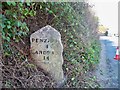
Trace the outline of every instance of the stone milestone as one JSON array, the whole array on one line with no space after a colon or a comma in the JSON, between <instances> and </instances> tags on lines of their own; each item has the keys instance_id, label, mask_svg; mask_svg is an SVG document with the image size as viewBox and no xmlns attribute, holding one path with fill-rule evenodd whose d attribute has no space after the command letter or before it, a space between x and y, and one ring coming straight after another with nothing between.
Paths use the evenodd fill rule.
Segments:
<instances>
[{"instance_id":1,"label":"stone milestone","mask_svg":"<svg viewBox=\"0 0 120 90\"><path fill-rule=\"evenodd\" d=\"M38 67L40 67L51 75L57 83L59 83L63 81L64 80L64 76L62 66L63 62L63 58L62 54L63 50L63 46L61 42L61 35L58 31L51 27L51 26L48 25L44 27L37 31L32 34L31 33L30 40L31 46L30 53L31 51L31 56L33 59L35 63Z\"/></svg>"}]
</instances>

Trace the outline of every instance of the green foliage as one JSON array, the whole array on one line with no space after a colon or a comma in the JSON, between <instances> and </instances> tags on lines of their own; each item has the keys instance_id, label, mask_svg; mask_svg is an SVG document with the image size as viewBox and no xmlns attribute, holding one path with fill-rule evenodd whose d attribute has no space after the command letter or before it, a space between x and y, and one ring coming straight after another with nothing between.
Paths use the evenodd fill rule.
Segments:
<instances>
[{"instance_id":1,"label":"green foliage","mask_svg":"<svg viewBox=\"0 0 120 90\"><path fill-rule=\"evenodd\" d=\"M57 8L51 7L53 11L59 11L56 9L62 9L59 12L61 13L54 13L57 17L56 16L53 25L54 26L62 33L63 37L65 37L63 42L67 44L67 46L64 51L65 51L65 55L64 55L66 59L72 63L80 62L84 62L91 64L97 63L99 57L95 57L98 56L99 56L99 46L98 48L99 43L97 42L97 38L92 40L93 37L97 35L93 34L90 32L96 30L97 26L97 21L96 22L94 18L89 18L91 19L90 26L89 23L87 23L89 20L90 19L86 20L86 16L89 15L91 15L88 9L88 7L83 6L79 3L57 3ZM86 44L89 43L91 44L87 46ZM84 36L87 36L85 40L82 40L86 37ZM90 33L90 34L88 37L87 34ZM96 26L91 27L93 26L91 25L96 25ZM81 36L79 35L83 35L83 37ZM82 10L78 10L81 9L82 7ZM88 41L91 40L91 42ZM95 31L94 33L96 33ZM84 5L84 2L83 3Z\"/></svg>"},{"instance_id":2,"label":"green foliage","mask_svg":"<svg viewBox=\"0 0 120 90\"><path fill-rule=\"evenodd\" d=\"M0 15L1 19L2 17L2 22L1 27L3 28L2 31L2 37L4 41L4 55L6 56L10 56L13 51L12 51L10 46L9 45L11 41L18 42L25 36L28 35L29 30L27 24L23 21L25 20L29 17L34 16L36 19L36 14L40 13L41 16L38 16L44 19L46 25L48 24L59 30L62 36L62 41L64 48L64 52L63 54L65 63L63 67L67 74L68 75L70 84L65 86L70 87L76 87L80 85L79 82L79 78L89 70L94 68L94 64L95 66L99 61L100 44L99 43L97 33L96 31L98 26L98 22L96 18L91 12L89 8L86 4L85 2L58 2L42 2L34 3L26 2L28 3L10 2L4 2L3 5L3 11L4 11L3 15ZM34 67L32 64L28 66L30 67ZM89 86L92 87L89 83ZM39 22L43 23L42 21Z\"/></svg>"},{"instance_id":3,"label":"green foliage","mask_svg":"<svg viewBox=\"0 0 120 90\"><path fill-rule=\"evenodd\" d=\"M3 2L2 5L2 9L4 13L0 15L0 19L2 20L1 28L2 26L2 37L4 41L3 45L4 45L5 54L3 55L7 56L10 55L11 51L9 45L11 41L18 42L20 41L22 37L27 35L29 31L29 27L28 29L26 22L24 22L24 18L25 19L29 16L33 16L37 13L35 11L30 9L29 7L31 6L32 8L32 4L31 3L23 4L25 3L15 2ZM9 49L9 53L8 51Z\"/></svg>"},{"instance_id":4,"label":"green foliage","mask_svg":"<svg viewBox=\"0 0 120 90\"><path fill-rule=\"evenodd\" d=\"M62 37L62 41L64 45L64 55L63 53L64 59L65 61L71 63L72 66L70 66L70 67L65 64L64 63L64 67L67 71L71 72L72 71L69 71L71 67L73 66L72 72L70 77L71 79L72 86L75 87L79 81L77 81L79 80L75 77L82 72L85 73L89 70L94 68L97 63L99 62L99 58L100 46L99 41L96 30L97 30L98 24L98 22L94 15L92 14L85 2L77 3L78 2L72 3L64 3L60 2L56 3L54 2L48 3L48 2L46 3L38 3L36 4L38 8L39 9L44 13L48 12L47 13L49 17L50 14L53 18L47 23L49 24L56 28L61 33ZM81 67L82 66L84 67Z\"/></svg>"},{"instance_id":5,"label":"green foliage","mask_svg":"<svg viewBox=\"0 0 120 90\"><path fill-rule=\"evenodd\" d=\"M40 2L34 4L33 7L35 11L40 11L41 15L47 15L46 16L48 17L46 25L48 24L59 30L62 36L62 40L64 48L64 54L63 54L65 62L68 62L72 65L70 66L64 63L64 67L66 71L72 72L69 77L70 79L71 77L70 82L72 83L70 87L75 87L79 81L78 78L79 77L78 75L82 73L84 73L84 74L89 70L94 68L94 64L95 65L98 63L99 59L100 45L99 47L98 37L96 32L97 26L98 28L98 23L97 19L93 15L89 9L85 2L77 2L73 3L61 2ZM71 70L71 67L75 67L73 68ZM41 16L43 18L44 16L43 17ZM45 19L46 21L46 18Z\"/></svg>"}]
</instances>

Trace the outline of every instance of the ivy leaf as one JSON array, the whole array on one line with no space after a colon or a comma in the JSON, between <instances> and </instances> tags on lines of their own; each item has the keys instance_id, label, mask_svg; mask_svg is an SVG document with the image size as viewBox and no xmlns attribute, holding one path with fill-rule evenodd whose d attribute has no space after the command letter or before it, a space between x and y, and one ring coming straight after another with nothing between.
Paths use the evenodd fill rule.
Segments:
<instances>
[{"instance_id":1,"label":"ivy leaf","mask_svg":"<svg viewBox=\"0 0 120 90\"><path fill-rule=\"evenodd\" d=\"M6 22L9 24L11 24L11 22L9 21Z\"/></svg>"},{"instance_id":2,"label":"ivy leaf","mask_svg":"<svg viewBox=\"0 0 120 90\"><path fill-rule=\"evenodd\" d=\"M20 17L23 19L26 17L22 16Z\"/></svg>"},{"instance_id":3,"label":"ivy leaf","mask_svg":"<svg viewBox=\"0 0 120 90\"><path fill-rule=\"evenodd\" d=\"M5 38L5 33L6 32L2 31L2 37Z\"/></svg>"},{"instance_id":4,"label":"ivy leaf","mask_svg":"<svg viewBox=\"0 0 120 90\"><path fill-rule=\"evenodd\" d=\"M15 26L20 27L21 25L21 21L16 21L15 24Z\"/></svg>"},{"instance_id":5,"label":"ivy leaf","mask_svg":"<svg viewBox=\"0 0 120 90\"><path fill-rule=\"evenodd\" d=\"M34 11L34 17L36 15L36 11Z\"/></svg>"},{"instance_id":6,"label":"ivy leaf","mask_svg":"<svg viewBox=\"0 0 120 90\"><path fill-rule=\"evenodd\" d=\"M11 25L7 25L7 28L10 29L11 27Z\"/></svg>"},{"instance_id":7,"label":"ivy leaf","mask_svg":"<svg viewBox=\"0 0 120 90\"><path fill-rule=\"evenodd\" d=\"M21 7L23 7L23 3L21 3L17 4Z\"/></svg>"},{"instance_id":8,"label":"ivy leaf","mask_svg":"<svg viewBox=\"0 0 120 90\"><path fill-rule=\"evenodd\" d=\"M76 44L78 43L74 41L74 44Z\"/></svg>"},{"instance_id":9,"label":"ivy leaf","mask_svg":"<svg viewBox=\"0 0 120 90\"><path fill-rule=\"evenodd\" d=\"M71 44L68 46L73 47L73 45Z\"/></svg>"},{"instance_id":10,"label":"ivy leaf","mask_svg":"<svg viewBox=\"0 0 120 90\"><path fill-rule=\"evenodd\" d=\"M40 5L40 9L42 9L42 5Z\"/></svg>"},{"instance_id":11,"label":"ivy leaf","mask_svg":"<svg viewBox=\"0 0 120 90\"><path fill-rule=\"evenodd\" d=\"M6 25L2 23L1 26L3 28L5 28Z\"/></svg>"},{"instance_id":12,"label":"ivy leaf","mask_svg":"<svg viewBox=\"0 0 120 90\"><path fill-rule=\"evenodd\" d=\"M13 14L13 16L16 20L17 19L17 15L15 14Z\"/></svg>"},{"instance_id":13,"label":"ivy leaf","mask_svg":"<svg viewBox=\"0 0 120 90\"><path fill-rule=\"evenodd\" d=\"M0 14L0 18L1 20L3 16L1 15L3 14Z\"/></svg>"},{"instance_id":14,"label":"ivy leaf","mask_svg":"<svg viewBox=\"0 0 120 90\"><path fill-rule=\"evenodd\" d=\"M5 52L4 54L5 56L9 56L11 55L7 52Z\"/></svg>"},{"instance_id":15,"label":"ivy leaf","mask_svg":"<svg viewBox=\"0 0 120 90\"><path fill-rule=\"evenodd\" d=\"M53 11L51 10L48 11L49 14L53 14Z\"/></svg>"},{"instance_id":16,"label":"ivy leaf","mask_svg":"<svg viewBox=\"0 0 120 90\"><path fill-rule=\"evenodd\" d=\"M29 29L26 25L26 31L29 31Z\"/></svg>"},{"instance_id":17,"label":"ivy leaf","mask_svg":"<svg viewBox=\"0 0 120 90\"><path fill-rule=\"evenodd\" d=\"M9 43L10 41L10 37L7 37L6 39Z\"/></svg>"},{"instance_id":18,"label":"ivy leaf","mask_svg":"<svg viewBox=\"0 0 120 90\"><path fill-rule=\"evenodd\" d=\"M16 36L15 42L19 42L19 40Z\"/></svg>"},{"instance_id":19,"label":"ivy leaf","mask_svg":"<svg viewBox=\"0 0 120 90\"><path fill-rule=\"evenodd\" d=\"M10 6L12 3L11 2L7 2L8 5Z\"/></svg>"},{"instance_id":20,"label":"ivy leaf","mask_svg":"<svg viewBox=\"0 0 120 90\"><path fill-rule=\"evenodd\" d=\"M53 2L50 4L53 6L56 4Z\"/></svg>"},{"instance_id":21,"label":"ivy leaf","mask_svg":"<svg viewBox=\"0 0 120 90\"><path fill-rule=\"evenodd\" d=\"M8 36L11 37L13 35L10 33L8 33Z\"/></svg>"},{"instance_id":22,"label":"ivy leaf","mask_svg":"<svg viewBox=\"0 0 120 90\"><path fill-rule=\"evenodd\" d=\"M30 4L31 3L27 2L27 6L30 6Z\"/></svg>"},{"instance_id":23,"label":"ivy leaf","mask_svg":"<svg viewBox=\"0 0 120 90\"><path fill-rule=\"evenodd\" d=\"M29 11L26 7L23 11L23 13L26 17L27 15L29 12Z\"/></svg>"},{"instance_id":24,"label":"ivy leaf","mask_svg":"<svg viewBox=\"0 0 120 90\"><path fill-rule=\"evenodd\" d=\"M14 6L16 6L16 2L14 2L10 3Z\"/></svg>"},{"instance_id":25,"label":"ivy leaf","mask_svg":"<svg viewBox=\"0 0 120 90\"><path fill-rule=\"evenodd\" d=\"M10 10L6 10L5 9L6 15L12 15L13 14Z\"/></svg>"},{"instance_id":26,"label":"ivy leaf","mask_svg":"<svg viewBox=\"0 0 120 90\"><path fill-rule=\"evenodd\" d=\"M73 38L73 35L69 36L72 38Z\"/></svg>"},{"instance_id":27,"label":"ivy leaf","mask_svg":"<svg viewBox=\"0 0 120 90\"><path fill-rule=\"evenodd\" d=\"M25 28L27 24L24 22L20 25L24 28Z\"/></svg>"},{"instance_id":28,"label":"ivy leaf","mask_svg":"<svg viewBox=\"0 0 120 90\"><path fill-rule=\"evenodd\" d=\"M29 12L30 16L34 16L34 11L32 10Z\"/></svg>"},{"instance_id":29,"label":"ivy leaf","mask_svg":"<svg viewBox=\"0 0 120 90\"><path fill-rule=\"evenodd\" d=\"M21 25L21 21L18 21L17 26L20 27Z\"/></svg>"}]
</instances>

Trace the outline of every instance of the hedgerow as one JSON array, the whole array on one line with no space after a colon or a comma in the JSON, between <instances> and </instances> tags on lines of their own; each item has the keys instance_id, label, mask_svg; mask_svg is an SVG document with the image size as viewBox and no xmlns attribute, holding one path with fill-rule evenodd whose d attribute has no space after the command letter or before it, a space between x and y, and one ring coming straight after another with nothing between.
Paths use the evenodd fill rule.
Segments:
<instances>
[{"instance_id":1,"label":"hedgerow","mask_svg":"<svg viewBox=\"0 0 120 90\"><path fill-rule=\"evenodd\" d=\"M94 14L91 9L91 7L88 3L84 2L23 2L3 2L1 3L2 7L2 14L0 14L0 16L2 20L2 25L1 23L2 31L3 55L2 64L4 68L3 69L3 86L11 88L12 87L36 87L34 88L43 87L56 87L55 84L54 80L52 80L52 78L45 74L43 70L39 68L33 63L29 53L30 45L29 39L31 34L37 30L47 25L50 25L60 32L62 37L62 41L64 48L63 56L64 60L63 68L65 76L67 77L67 81L65 83L63 87L78 87L83 88L88 87L88 88L92 87L96 87L100 86L96 83L94 75L85 80L86 75L89 71L94 69L95 67L99 62L99 55L100 49L99 38L97 33L98 23L98 19Z\"/></svg>"}]
</instances>

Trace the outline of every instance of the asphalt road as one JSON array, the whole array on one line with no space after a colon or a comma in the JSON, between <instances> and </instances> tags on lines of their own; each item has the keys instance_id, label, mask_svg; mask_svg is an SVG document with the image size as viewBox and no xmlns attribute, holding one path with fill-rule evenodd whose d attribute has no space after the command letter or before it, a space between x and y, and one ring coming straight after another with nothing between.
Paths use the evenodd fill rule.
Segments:
<instances>
[{"instance_id":1,"label":"asphalt road","mask_svg":"<svg viewBox=\"0 0 120 90\"><path fill-rule=\"evenodd\" d=\"M118 46L118 39L117 37L113 37L101 36L100 38L101 46L101 50L100 61L98 66L96 70L96 74L97 80L101 86L101 88L118 88L118 61L113 59L115 58L114 57L116 53L116 46Z\"/></svg>"}]
</instances>

